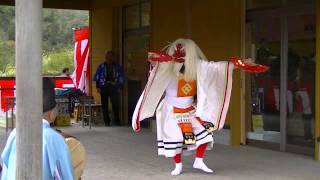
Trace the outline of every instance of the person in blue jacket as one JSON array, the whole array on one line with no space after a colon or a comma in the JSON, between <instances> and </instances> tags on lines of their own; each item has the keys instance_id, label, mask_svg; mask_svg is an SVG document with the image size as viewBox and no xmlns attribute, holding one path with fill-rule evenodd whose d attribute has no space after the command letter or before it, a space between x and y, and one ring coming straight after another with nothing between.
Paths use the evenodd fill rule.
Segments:
<instances>
[{"instance_id":1,"label":"person in blue jacket","mask_svg":"<svg viewBox=\"0 0 320 180\"><path fill-rule=\"evenodd\" d=\"M63 138L60 134L50 127L50 123L54 122L57 115L56 103L55 98L54 90L54 86L52 82L49 78L43 78L43 126L42 124L43 131L43 149L42 153L43 167L42 172L43 170L43 180L73 180L73 169L69 149ZM5 147L1 155L1 157L3 164L2 175L1 180L14 180L16 175L16 128L11 133L8 139Z\"/></svg>"},{"instance_id":2,"label":"person in blue jacket","mask_svg":"<svg viewBox=\"0 0 320 180\"><path fill-rule=\"evenodd\" d=\"M96 87L101 96L101 100L103 112L104 121L106 126L110 126L110 120L111 122L108 112L108 102L109 98L110 98L114 115L114 124L116 125L120 125L119 112L119 94L118 89L124 84L125 80L125 78L122 67L121 65L116 63L115 60L115 55L113 51L108 51L105 55L105 59L103 63L99 65L94 76L94 80L96 83Z\"/></svg>"}]
</instances>

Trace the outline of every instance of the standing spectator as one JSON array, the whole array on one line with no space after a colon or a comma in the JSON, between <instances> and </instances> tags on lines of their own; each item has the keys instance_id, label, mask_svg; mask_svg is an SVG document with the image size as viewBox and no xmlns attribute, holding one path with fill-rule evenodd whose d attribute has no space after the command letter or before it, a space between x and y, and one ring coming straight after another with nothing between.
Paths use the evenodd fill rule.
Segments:
<instances>
[{"instance_id":1,"label":"standing spectator","mask_svg":"<svg viewBox=\"0 0 320 180\"><path fill-rule=\"evenodd\" d=\"M116 125L120 125L119 112L119 95L118 90L124 83L125 79L123 71L122 66L116 63L115 59L115 55L113 51L108 51L105 55L105 59L103 63L99 65L94 76L94 81L96 81L96 87L101 96L101 100L103 111L104 121L106 126L110 126L110 118L108 112L108 104L109 96L111 101L114 115L114 124Z\"/></svg>"}]
</instances>

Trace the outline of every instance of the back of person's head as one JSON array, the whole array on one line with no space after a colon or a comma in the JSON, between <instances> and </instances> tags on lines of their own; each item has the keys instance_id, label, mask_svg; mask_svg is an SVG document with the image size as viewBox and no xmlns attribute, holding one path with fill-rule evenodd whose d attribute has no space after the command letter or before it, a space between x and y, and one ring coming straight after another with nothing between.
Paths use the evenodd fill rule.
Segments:
<instances>
[{"instance_id":1,"label":"back of person's head","mask_svg":"<svg viewBox=\"0 0 320 180\"><path fill-rule=\"evenodd\" d=\"M111 50L110 50L106 52L105 55L105 60L108 62L114 63L115 59L115 53Z\"/></svg>"},{"instance_id":2,"label":"back of person's head","mask_svg":"<svg viewBox=\"0 0 320 180\"><path fill-rule=\"evenodd\" d=\"M46 77L44 77L43 80L43 113L47 112L55 108L56 104L55 98L55 94L54 87L55 87L53 82L50 78Z\"/></svg>"},{"instance_id":3,"label":"back of person's head","mask_svg":"<svg viewBox=\"0 0 320 180\"><path fill-rule=\"evenodd\" d=\"M69 68L65 68L61 71L64 73L67 73L69 70Z\"/></svg>"}]
</instances>

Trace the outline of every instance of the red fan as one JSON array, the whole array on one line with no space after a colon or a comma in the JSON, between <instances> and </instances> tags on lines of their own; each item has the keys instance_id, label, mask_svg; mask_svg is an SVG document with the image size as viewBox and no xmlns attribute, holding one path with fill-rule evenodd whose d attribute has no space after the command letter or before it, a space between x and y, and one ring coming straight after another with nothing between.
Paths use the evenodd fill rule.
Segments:
<instances>
[{"instance_id":1,"label":"red fan","mask_svg":"<svg viewBox=\"0 0 320 180\"><path fill-rule=\"evenodd\" d=\"M271 68L269 66L258 64L251 62L247 59L242 59L235 57L231 57L230 60L236 67L247 72L254 73L262 73L267 71Z\"/></svg>"},{"instance_id":2,"label":"red fan","mask_svg":"<svg viewBox=\"0 0 320 180\"><path fill-rule=\"evenodd\" d=\"M173 58L171 56L164 52L160 51L150 51L152 52L148 52L148 59L146 60L153 62L168 62L172 60Z\"/></svg>"}]
</instances>

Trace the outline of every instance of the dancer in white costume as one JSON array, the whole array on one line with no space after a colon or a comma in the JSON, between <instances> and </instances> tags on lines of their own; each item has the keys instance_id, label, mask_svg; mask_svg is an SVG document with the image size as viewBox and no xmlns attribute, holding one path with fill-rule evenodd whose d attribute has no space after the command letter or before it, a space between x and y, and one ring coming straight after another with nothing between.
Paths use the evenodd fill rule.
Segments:
<instances>
[{"instance_id":1,"label":"dancer in white costume","mask_svg":"<svg viewBox=\"0 0 320 180\"><path fill-rule=\"evenodd\" d=\"M133 115L132 126L135 131L140 131L140 121L141 121L153 116L156 112L157 128L158 154L167 157L172 157L175 161L175 169L170 173L173 175L178 175L182 173L182 165L181 154L196 150L196 158L192 167L208 173L214 172L203 162L204 153L206 149L211 149L213 144L212 132L217 129L221 129L224 125L231 94L232 74L234 64L240 67L248 66L247 60L223 61L216 62L208 60L197 45L191 39L178 39L168 47L166 53L162 52L149 54L149 60L154 66L151 72L146 86L138 102ZM248 63L252 66L260 66L253 63Z\"/></svg>"}]
</instances>

